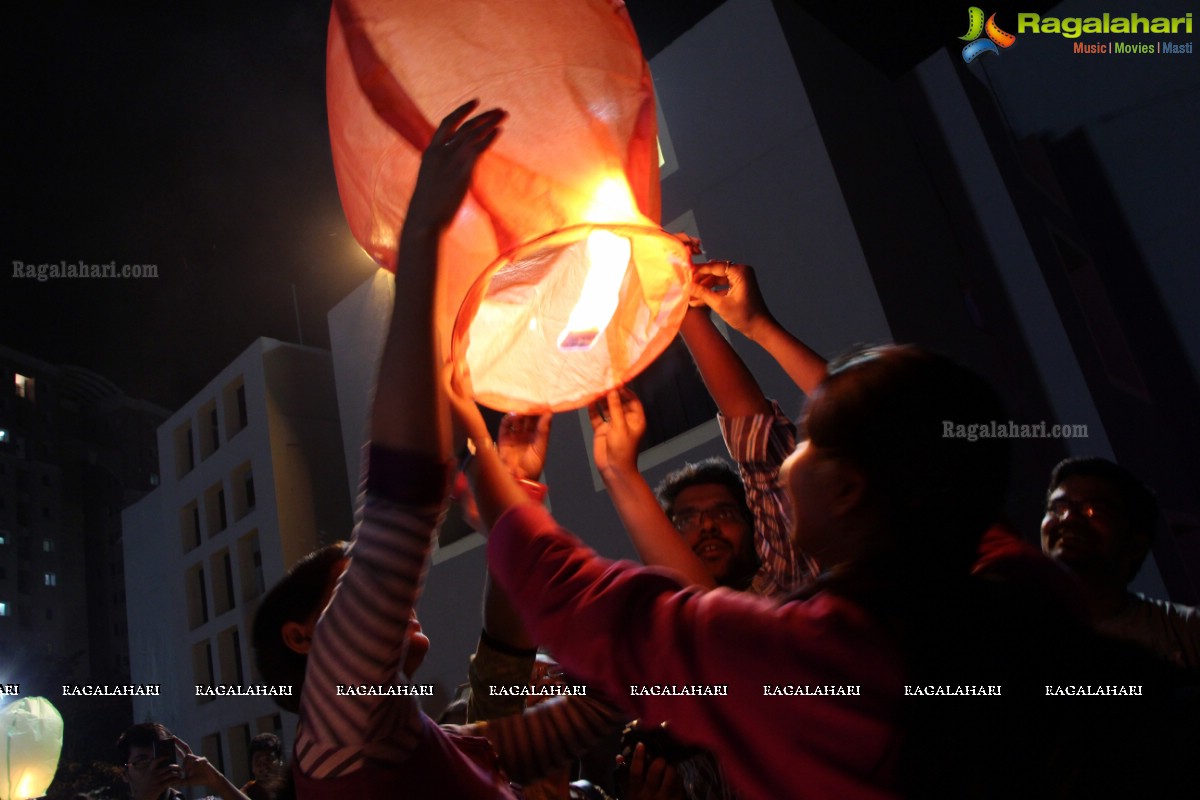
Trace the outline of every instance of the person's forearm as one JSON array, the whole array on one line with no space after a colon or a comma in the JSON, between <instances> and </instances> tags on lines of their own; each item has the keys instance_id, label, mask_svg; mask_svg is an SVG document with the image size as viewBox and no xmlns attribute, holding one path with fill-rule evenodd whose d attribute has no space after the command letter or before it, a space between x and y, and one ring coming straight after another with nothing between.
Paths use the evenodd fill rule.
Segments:
<instances>
[{"instance_id":1,"label":"person's forearm","mask_svg":"<svg viewBox=\"0 0 1200 800\"><path fill-rule=\"evenodd\" d=\"M475 497L481 520L489 532L498 519L512 507L532 502L508 471L494 449L487 443L479 447L471 465Z\"/></svg>"},{"instance_id":2,"label":"person's forearm","mask_svg":"<svg viewBox=\"0 0 1200 800\"><path fill-rule=\"evenodd\" d=\"M249 800L249 798L222 773L216 772L215 776L210 782L206 783L206 788L214 791L223 800Z\"/></svg>"},{"instance_id":3,"label":"person's forearm","mask_svg":"<svg viewBox=\"0 0 1200 800\"><path fill-rule=\"evenodd\" d=\"M687 312L680 331L705 384L723 416L736 417L767 413L769 405L755 379L731 345L721 334L704 309L694 308Z\"/></svg>"},{"instance_id":4,"label":"person's forearm","mask_svg":"<svg viewBox=\"0 0 1200 800\"><path fill-rule=\"evenodd\" d=\"M758 320L754 326L747 328L744 334L768 352L785 371L795 384L806 394L811 394L826 376L826 360L785 329L772 317L767 316Z\"/></svg>"},{"instance_id":5,"label":"person's forearm","mask_svg":"<svg viewBox=\"0 0 1200 800\"><path fill-rule=\"evenodd\" d=\"M434 302L439 231L425 226L415 226L416 230L406 227L401 238L393 311L381 356L371 415L371 440L376 444L392 449L428 453L443 461L449 457L449 424L442 392L438 335L434 321Z\"/></svg>"},{"instance_id":6,"label":"person's forearm","mask_svg":"<svg viewBox=\"0 0 1200 800\"><path fill-rule=\"evenodd\" d=\"M716 583L701 561L687 545L659 505L653 492L639 472L610 470L601 473L611 499L641 561L647 565L667 567L680 573L688 583L714 589Z\"/></svg>"}]
</instances>

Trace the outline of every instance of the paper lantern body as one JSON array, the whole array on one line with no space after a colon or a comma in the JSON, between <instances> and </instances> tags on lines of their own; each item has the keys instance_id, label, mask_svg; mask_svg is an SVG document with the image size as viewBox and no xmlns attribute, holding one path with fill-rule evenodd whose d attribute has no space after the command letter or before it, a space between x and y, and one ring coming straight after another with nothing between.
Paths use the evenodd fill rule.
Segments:
<instances>
[{"instance_id":1,"label":"paper lantern body","mask_svg":"<svg viewBox=\"0 0 1200 800\"><path fill-rule=\"evenodd\" d=\"M448 353L469 363L478 398L492 407L521 412L575 408L633 377L670 343L686 310L687 249L659 229L658 155L652 81L623 4L607 0L341 0L334 3L328 44L327 91L333 159L343 206L354 237L379 264L395 269L396 245L423 151L439 119L469 98L509 111L502 134L478 163L468 196L441 243L438 321ZM569 330L586 306L613 309L585 330ZM397 291L403 291L403 274L397 276Z\"/></svg>"},{"instance_id":2,"label":"paper lantern body","mask_svg":"<svg viewBox=\"0 0 1200 800\"><path fill-rule=\"evenodd\" d=\"M0 743L0 800L23 800L44 796L56 772L63 739L63 724L61 716L49 701L41 697L31 697L17 700L0 709L0 734L4 738Z\"/></svg>"}]
</instances>

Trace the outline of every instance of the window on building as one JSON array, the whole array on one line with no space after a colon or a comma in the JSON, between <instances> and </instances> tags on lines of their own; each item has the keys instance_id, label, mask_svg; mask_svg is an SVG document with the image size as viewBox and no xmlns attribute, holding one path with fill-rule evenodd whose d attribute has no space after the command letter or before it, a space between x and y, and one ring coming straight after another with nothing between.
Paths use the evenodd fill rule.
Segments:
<instances>
[{"instance_id":1,"label":"window on building","mask_svg":"<svg viewBox=\"0 0 1200 800\"><path fill-rule=\"evenodd\" d=\"M205 736L201 740L201 754L217 767L218 772L225 773L226 771L221 744L221 737L219 733L215 733Z\"/></svg>"},{"instance_id":2,"label":"window on building","mask_svg":"<svg viewBox=\"0 0 1200 800\"><path fill-rule=\"evenodd\" d=\"M235 468L231 474L231 483L233 488L232 503L233 518L238 521L254 510L256 502L256 495L251 462L247 461Z\"/></svg>"},{"instance_id":3,"label":"window on building","mask_svg":"<svg viewBox=\"0 0 1200 800\"><path fill-rule=\"evenodd\" d=\"M9 616L9 606L8 602L0 601L0 617L4 617Z\"/></svg>"},{"instance_id":4,"label":"window on building","mask_svg":"<svg viewBox=\"0 0 1200 800\"><path fill-rule=\"evenodd\" d=\"M181 478L192 470L195 464L195 456L192 435L191 423L186 421L175 429L173 436L176 468L176 477Z\"/></svg>"},{"instance_id":5,"label":"window on building","mask_svg":"<svg viewBox=\"0 0 1200 800\"><path fill-rule=\"evenodd\" d=\"M247 426L248 418L245 389L243 377L239 376L222 389L222 403L224 414L226 440L231 439Z\"/></svg>"},{"instance_id":6,"label":"window on building","mask_svg":"<svg viewBox=\"0 0 1200 800\"><path fill-rule=\"evenodd\" d=\"M206 459L219 449L220 442L219 437L219 419L215 399L201 407L198 412L200 457Z\"/></svg>"},{"instance_id":7,"label":"window on building","mask_svg":"<svg viewBox=\"0 0 1200 800\"><path fill-rule=\"evenodd\" d=\"M207 535L211 539L227 528L228 521L223 483L216 483L209 487L204 493L205 519Z\"/></svg>"},{"instance_id":8,"label":"window on building","mask_svg":"<svg viewBox=\"0 0 1200 800\"><path fill-rule=\"evenodd\" d=\"M257 597L265 591L265 583L263 573L263 559L257 531L253 530L239 539L237 548L238 558L239 580L243 601Z\"/></svg>"},{"instance_id":9,"label":"window on building","mask_svg":"<svg viewBox=\"0 0 1200 800\"><path fill-rule=\"evenodd\" d=\"M234 588L234 581L232 573L232 563L230 553L227 548L214 554L210 558L210 565L213 576L214 612L218 617L235 607Z\"/></svg>"},{"instance_id":10,"label":"window on building","mask_svg":"<svg viewBox=\"0 0 1200 800\"><path fill-rule=\"evenodd\" d=\"M15 395L19 398L23 398L33 402L35 399L35 379L18 373L14 375L14 385Z\"/></svg>"},{"instance_id":11,"label":"window on building","mask_svg":"<svg viewBox=\"0 0 1200 800\"><path fill-rule=\"evenodd\" d=\"M42 548L44 553L50 553L54 552L54 541L50 539L43 539Z\"/></svg>"},{"instance_id":12,"label":"window on building","mask_svg":"<svg viewBox=\"0 0 1200 800\"><path fill-rule=\"evenodd\" d=\"M261 593L265 591L265 581L263 569L262 552L257 546L257 539L255 542L255 549L253 555L253 571L256 593Z\"/></svg>"},{"instance_id":13,"label":"window on building","mask_svg":"<svg viewBox=\"0 0 1200 800\"><path fill-rule=\"evenodd\" d=\"M238 419L239 429L246 427L248 423L248 417L245 390L244 385L239 385L236 391L237 419Z\"/></svg>"},{"instance_id":14,"label":"window on building","mask_svg":"<svg viewBox=\"0 0 1200 800\"><path fill-rule=\"evenodd\" d=\"M191 501L180 510L180 527L183 552L188 552L201 544L201 525L199 505L196 501Z\"/></svg>"},{"instance_id":15,"label":"window on building","mask_svg":"<svg viewBox=\"0 0 1200 800\"><path fill-rule=\"evenodd\" d=\"M56 573L52 572L45 572L44 575L44 585L48 587L52 587L57 585L57 580Z\"/></svg>"},{"instance_id":16,"label":"window on building","mask_svg":"<svg viewBox=\"0 0 1200 800\"><path fill-rule=\"evenodd\" d=\"M243 668L242 649L240 641L240 632L235 629L232 636L232 643L234 659L236 667L236 683L240 685L245 683L245 680Z\"/></svg>"},{"instance_id":17,"label":"window on building","mask_svg":"<svg viewBox=\"0 0 1200 800\"><path fill-rule=\"evenodd\" d=\"M9 437L8 430L4 428L0 428L0 444L4 444L9 441Z\"/></svg>"},{"instance_id":18,"label":"window on building","mask_svg":"<svg viewBox=\"0 0 1200 800\"><path fill-rule=\"evenodd\" d=\"M215 683L214 676L212 650L210 641L204 640L193 645L191 654L194 679L195 685L210 686ZM209 697L198 697L197 703L211 702L214 698Z\"/></svg>"},{"instance_id":19,"label":"window on building","mask_svg":"<svg viewBox=\"0 0 1200 800\"><path fill-rule=\"evenodd\" d=\"M189 629L194 629L208 621L207 593L204 570L202 565L196 564L188 570L185 584Z\"/></svg>"}]
</instances>

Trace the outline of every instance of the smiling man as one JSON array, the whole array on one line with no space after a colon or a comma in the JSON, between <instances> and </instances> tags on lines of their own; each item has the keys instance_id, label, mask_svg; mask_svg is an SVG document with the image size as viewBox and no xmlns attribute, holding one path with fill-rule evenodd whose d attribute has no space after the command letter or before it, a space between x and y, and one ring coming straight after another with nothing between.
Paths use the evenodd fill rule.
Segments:
<instances>
[{"instance_id":1,"label":"smiling man","mask_svg":"<svg viewBox=\"0 0 1200 800\"><path fill-rule=\"evenodd\" d=\"M1138 644L1179 666L1200 667L1200 612L1193 608L1128 592L1127 588L1148 554L1160 514L1155 494L1127 469L1100 457L1068 459L1055 466L1048 489L1046 510L1041 526L1042 551L1071 570L1079 580L1098 632Z\"/></svg>"}]
</instances>

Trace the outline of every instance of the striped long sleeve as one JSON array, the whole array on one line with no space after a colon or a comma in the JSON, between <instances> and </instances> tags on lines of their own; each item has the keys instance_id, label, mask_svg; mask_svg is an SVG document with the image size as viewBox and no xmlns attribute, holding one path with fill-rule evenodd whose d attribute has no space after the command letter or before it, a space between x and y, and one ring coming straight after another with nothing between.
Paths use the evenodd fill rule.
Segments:
<instances>
[{"instance_id":1,"label":"striped long sleeve","mask_svg":"<svg viewBox=\"0 0 1200 800\"><path fill-rule=\"evenodd\" d=\"M373 449L346 569L318 623L308 661L296 748L297 765L306 777L321 780L349 776L367 765L403 765L406 772L437 769L450 761L422 757L424 747L437 754L461 740L446 733L488 737L504 771L491 776L498 796L507 797L507 776L523 780L536 777L569 761L621 723L615 709L589 697L568 697L546 703L524 713L486 723L441 729L422 711L415 697L380 694L338 694L338 686L395 686L409 683L401 670L410 620L426 571L432 535L443 507L446 466L429 458Z\"/></svg>"},{"instance_id":2,"label":"striped long sleeve","mask_svg":"<svg viewBox=\"0 0 1200 800\"><path fill-rule=\"evenodd\" d=\"M790 529L791 510L787 494L778 483L779 468L796 447L796 427L776 402L772 401L772 414L727 418L719 415L718 420L730 455L737 463L746 493L747 503L755 518L755 545L761 566L752 581L750 591L761 596L782 597L794 591L817 574L817 566L811 558L797 552L791 540Z\"/></svg>"}]
</instances>

